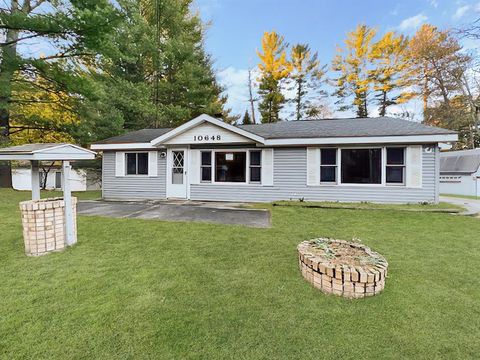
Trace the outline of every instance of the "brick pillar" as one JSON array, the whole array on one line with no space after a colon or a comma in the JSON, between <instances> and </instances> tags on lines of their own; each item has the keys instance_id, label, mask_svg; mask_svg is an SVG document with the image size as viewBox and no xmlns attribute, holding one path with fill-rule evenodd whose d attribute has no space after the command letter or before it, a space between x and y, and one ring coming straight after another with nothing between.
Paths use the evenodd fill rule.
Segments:
<instances>
[{"instance_id":1,"label":"brick pillar","mask_svg":"<svg viewBox=\"0 0 480 360\"><path fill-rule=\"evenodd\" d=\"M54 251L62 251L66 246L66 238L64 208L65 204L63 198L52 198L20 202L20 206L23 228L23 233L25 248L25 255L32 256L42 255ZM76 239L76 207L77 199L72 196L72 205L74 217L74 235Z\"/></svg>"}]
</instances>

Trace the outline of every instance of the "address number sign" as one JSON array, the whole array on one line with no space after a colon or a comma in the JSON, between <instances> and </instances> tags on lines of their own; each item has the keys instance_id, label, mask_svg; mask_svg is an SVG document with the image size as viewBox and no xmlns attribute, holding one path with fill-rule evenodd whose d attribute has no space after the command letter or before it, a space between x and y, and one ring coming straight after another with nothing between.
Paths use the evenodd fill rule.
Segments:
<instances>
[{"instance_id":1,"label":"address number sign","mask_svg":"<svg viewBox=\"0 0 480 360\"><path fill-rule=\"evenodd\" d=\"M216 141L220 141L221 139L221 135L194 135L193 137L193 141L199 142Z\"/></svg>"}]
</instances>

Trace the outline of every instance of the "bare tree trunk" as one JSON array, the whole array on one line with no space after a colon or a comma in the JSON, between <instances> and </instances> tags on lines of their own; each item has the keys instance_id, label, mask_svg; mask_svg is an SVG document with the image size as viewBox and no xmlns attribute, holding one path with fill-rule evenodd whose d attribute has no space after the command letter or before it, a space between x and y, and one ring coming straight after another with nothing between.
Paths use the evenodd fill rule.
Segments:
<instances>
[{"instance_id":1,"label":"bare tree trunk","mask_svg":"<svg viewBox=\"0 0 480 360\"><path fill-rule=\"evenodd\" d=\"M255 99L253 97L252 83L251 76L251 69L249 69L248 72L248 83L249 95L249 99L251 110L251 115L253 123L254 124L256 123L255 110L254 103Z\"/></svg>"},{"instance_id":2,"label":"bare tree trunk","mask_svg":"<svg viewBox=\"0 0 480 360\"><path fill-rule=\"evenodd\" d=\"M423 90L422 98L423 100L423 113L424 121L425 123L425 118L428 108L428 83L427 70L427 66L428 65L424 64L424 72L423 77L424 75Z\"/></svg>"},{"instance_id":3,"label":"bare tree trunk","mask_svg":"<svg viewBox=\"0 0 480 360\"><path fill-rule=\"evenodd\" d=\"M302 79L300 78L298 79L297 88L296 107L296 120L300 120L301 118L301 109L302 91Z\"/></svg>"},{"instance_id":4,"label":"bare tree trunk","mask_svg":"<svg viewBox=\"0 0 480 360\"><path fill-rule=\"evenodd\" d=\"M41 189L45 190L46 188L48 177L48 175L52 168L55 163L53 160L48 166L43 166L41 167L42 171L41 185Z\"/></svg>"},{"instance_id":5,"label":"bare tree trunk","mask_svg":"<svg viewBox=\"0 0 480 360\"><path fill-rule=\"evenodd\" d=\"M18 30L7 29L5 43L7 44L1 49L0 58L0 147L10 142L10 112L9 105L12 93L12 82L14 74L16 70L17 42L19 35ZM5 162L5 164L2 168L3 185L10 188L12 185L11 179L12 175L11 166L11 162ZM18 0L11 0L11 12L14 13L19 11Z\"/></svg>"},{"instance_id":6,"label":"bare tree trunk","mask_svg":"<svg viewBox=\"0 0 480 360\"><path fill-rule=\"evenodd\" d=\"M17 42L19 35L18 30L7 29L6 34L5 46L1 49L0 68L0 125L3 129L2 133L1 142L8 142L10 134L10 114L9 105L12 93L12 82L14 74L17 69L17 64L16 60L17 54ZM14 13L19 11L18 6L18 0L12 0L11 4L12 4L11 12Z\"/></svg>"},{"instance_id":7,"label":"bare tree trunk","mask_svg":"<svg viewBox=\"0 0 480 360\"><path fill-rule=\"evenodd\" d=\"M386 91L382 91L382 102L380 110L380 114L379 115L383 117L386 115L386 105L387 93Z\"/></svg>"}]
</instances>

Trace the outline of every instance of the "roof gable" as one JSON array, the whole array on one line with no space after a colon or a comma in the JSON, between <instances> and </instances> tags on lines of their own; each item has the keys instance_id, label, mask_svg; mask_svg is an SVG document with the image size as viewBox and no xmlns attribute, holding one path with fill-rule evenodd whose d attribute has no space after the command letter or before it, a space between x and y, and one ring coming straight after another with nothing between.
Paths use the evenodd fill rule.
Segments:
<instances>
[{"instance_id":1,"label":"roof gable","mask_svg":"<svg viewBox=\"0 0 480 360\"><path fill-rule=\"evenodd\" d=\"M0 160L79 160L85 160L94 159L96 154L95 152L72 144L60 143L52 143L48 144L29 144L4 148L0 150Z\"/></svg>"},{"instance_id":2,"label":"roof gable","mask_svg":"<svg viewBox=\"0 0 480 360\"><path fill-rule=\"evenodd\" d=\"M203 114L162 135L151 141L151 145L156 146L164 144L190 144L194 143L203 144L209 144L216 143L221 144L244 143L264 143L264 138L236 126L231 125L208 115Z\"/></svg>"}]
</instances>

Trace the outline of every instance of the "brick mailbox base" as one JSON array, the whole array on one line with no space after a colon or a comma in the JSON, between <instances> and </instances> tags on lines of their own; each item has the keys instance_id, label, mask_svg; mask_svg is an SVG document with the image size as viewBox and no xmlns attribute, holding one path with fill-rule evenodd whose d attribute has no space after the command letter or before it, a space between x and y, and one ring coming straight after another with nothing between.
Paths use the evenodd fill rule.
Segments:
<instances>
[{"instance_id":1,"label":"brick mailbox base","mask_svg":"<svg viewBox=\"0 0 480 360\"><path fill-rule=\"evenodd\" d=\"M361 244L339 240L325 239L315 239L300 243L297 248L299 257L299 266L303 277L316 288L327 294L333 294L349 298L361 298L377 294L384 289L387 274L388 264L384 257Z\"/></svg>"},{"instance_id":2,"label":"brick mailbox base","mask_svg":"<svg viewBox=\"0 0 480 360\"><path fill-rule=\"evenodd\" d=\"M65 204L62 197L21 202L20 205L23 227L23 232L26 255L33 256L43 255L49 252L63 250L66 246L65 217L64 210ZM72 201L74 225L74 236L76 239L76 207L77 199L72 196Z\"/></svg>"}]
</instances>

